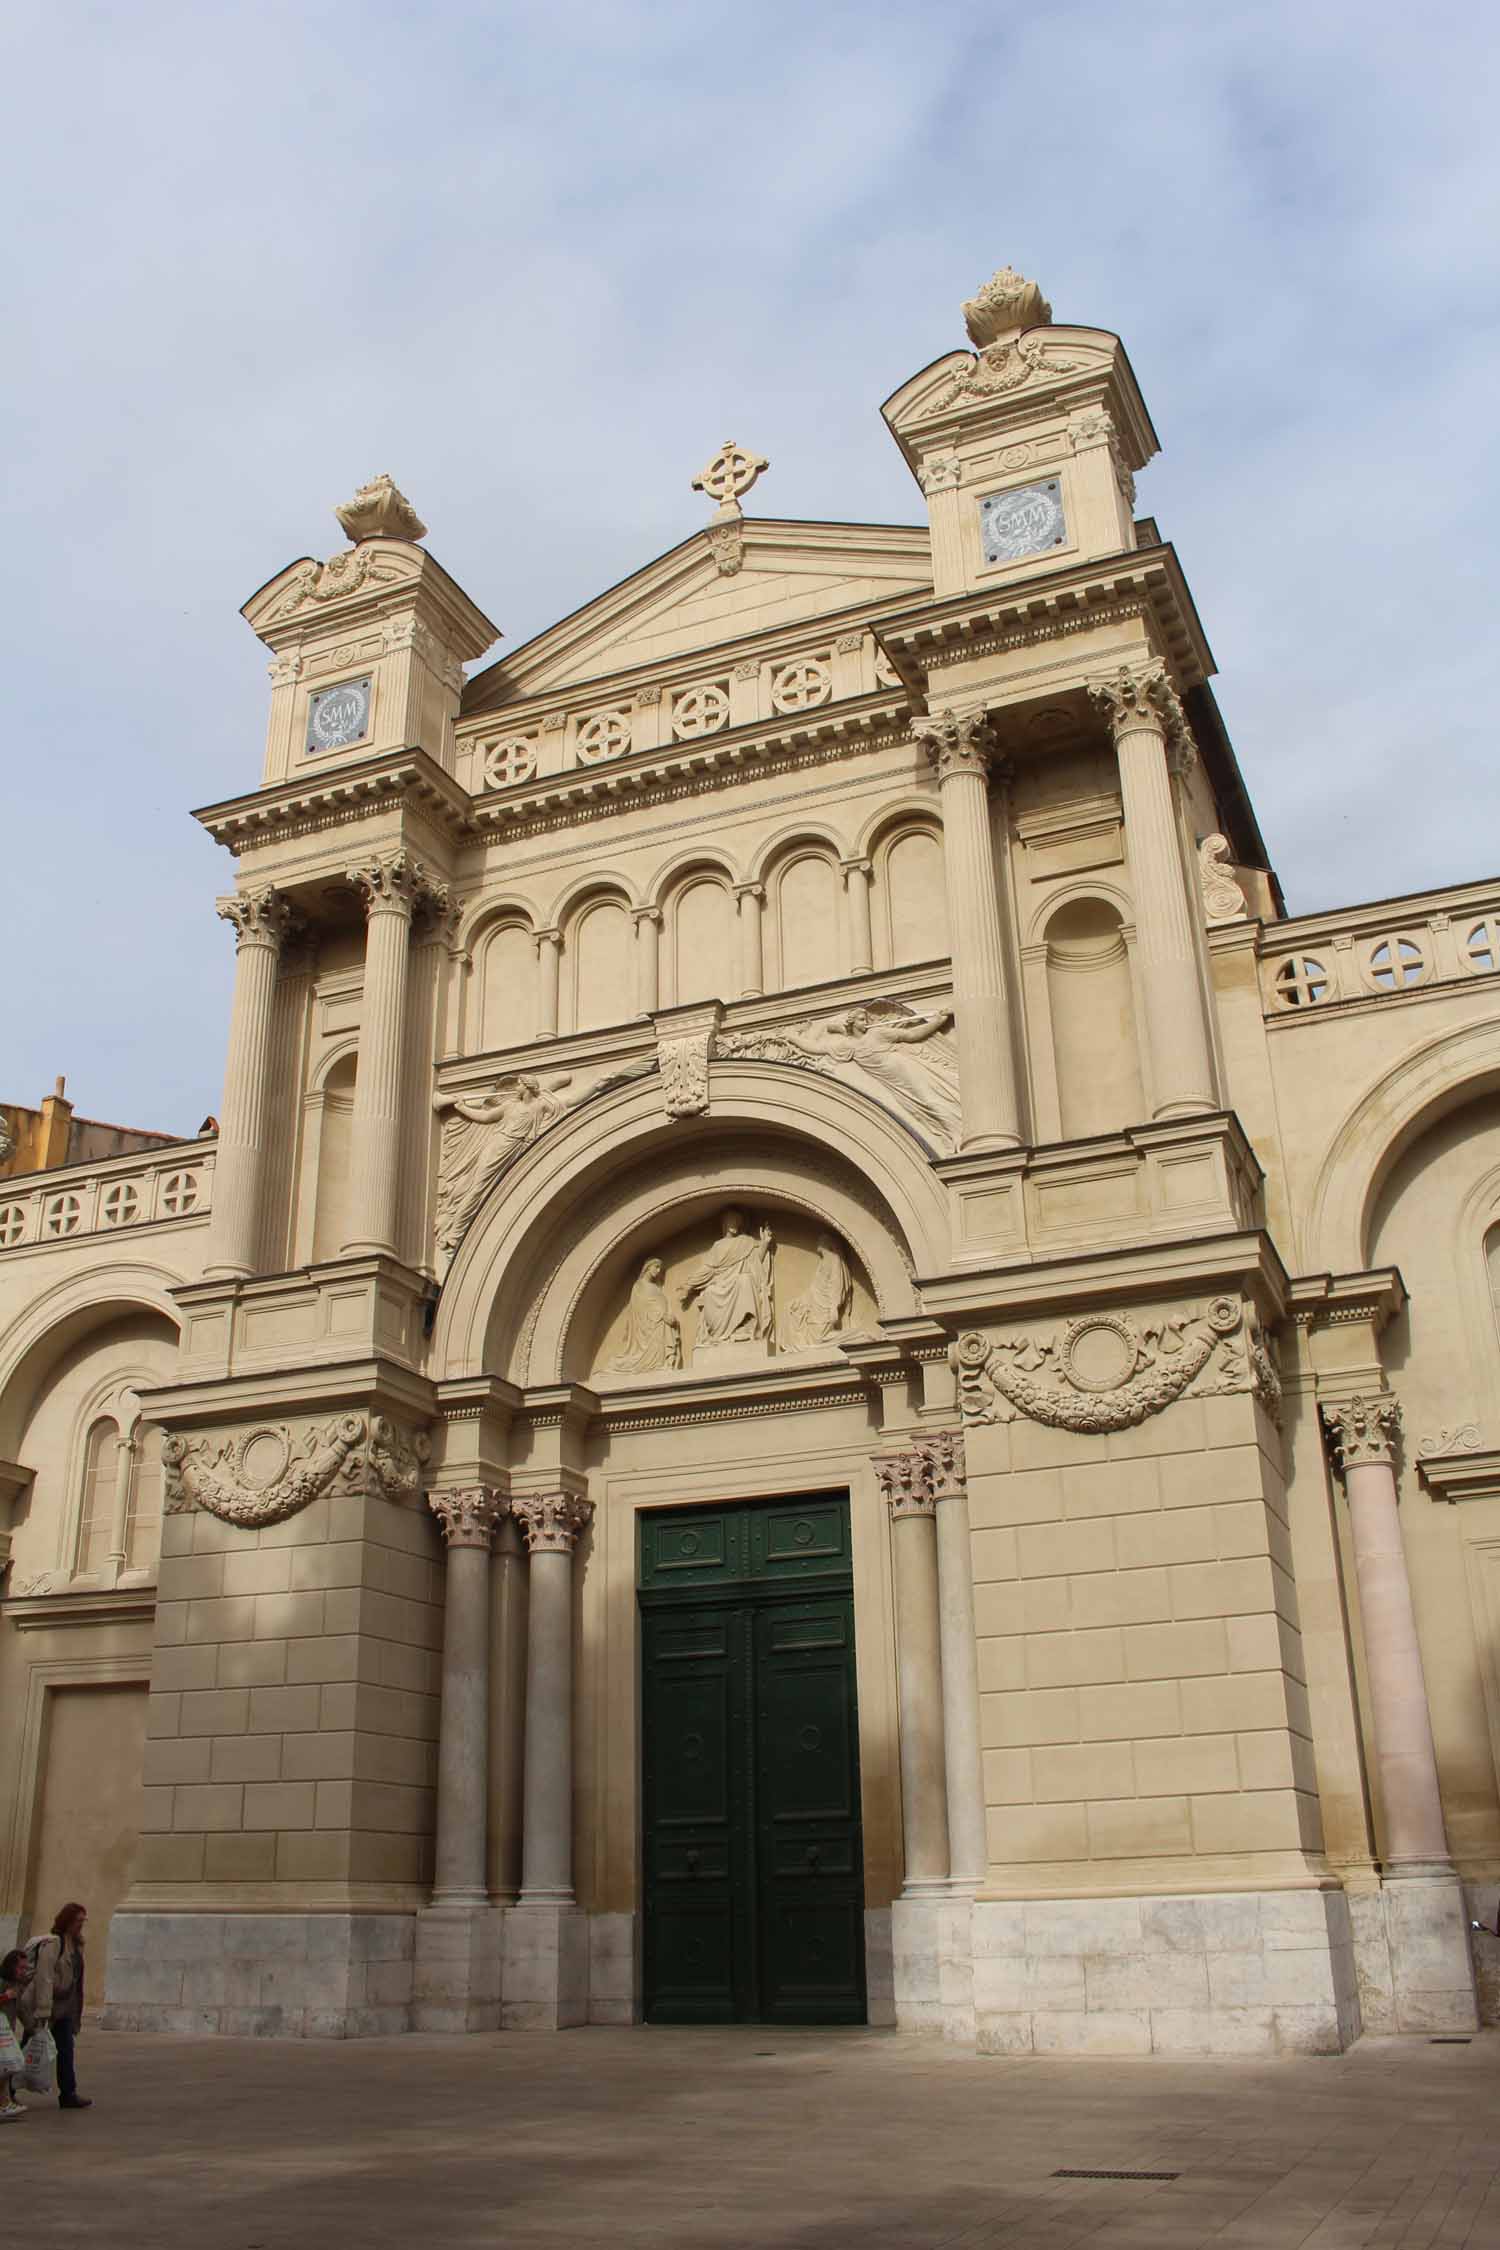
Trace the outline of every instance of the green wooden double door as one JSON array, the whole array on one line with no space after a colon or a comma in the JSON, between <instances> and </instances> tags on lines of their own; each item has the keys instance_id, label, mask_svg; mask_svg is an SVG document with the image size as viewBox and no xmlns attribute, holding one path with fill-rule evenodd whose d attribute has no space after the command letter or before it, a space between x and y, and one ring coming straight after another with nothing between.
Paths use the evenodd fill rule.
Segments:
<instances>
[{"instance_id":1,"label":"green wooden double door","mask_svg":"<svg viewBox=\"0 0 1500 2250\"><path fill-rule=\"evenodd\" d=\"M862 1848L848 1502L842 1494L641 1516L645 2011L650 2022L840 2023L865 2021Z\"/></svg>"}]
</instances>

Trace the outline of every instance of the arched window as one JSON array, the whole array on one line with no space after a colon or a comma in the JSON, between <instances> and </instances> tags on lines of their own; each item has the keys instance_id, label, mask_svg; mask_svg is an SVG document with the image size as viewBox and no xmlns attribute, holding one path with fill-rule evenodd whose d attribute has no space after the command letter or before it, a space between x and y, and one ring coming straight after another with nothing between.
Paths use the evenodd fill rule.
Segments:
<instances>
[{"instance_id":1,"label":"arched window","mask_svg":"<svg viewBox=\"0 0 1500 2250\"><path fill-rule=\"evenodd\" d=\"M115 1420L103 1416L90 1427L85 1447L75 1566L76 1575L90 1575L103 1569L109 1554L118 1476L119 1434Z\"/></svg>"},{"instance_id":2,"label":"arched window","mask_svg":"<svg viewBox=\"0 0 1500 2250\"><path fill-rule=\"evenodd\" d=\"M1047 982L1062 1137L1085 1137L1141 1122L1145 1115L1129 960L1119 915L1106 900L1080 897L1061 906L1046 926Z\"/></svg>"},{"instance_id":3,"label":"arched window","mask_svg":"<svg viewBox=\"0 0 1500 2250\"><path fill-rule=\"evenodd\" d=\"M125 1567L130 1570L151 1570L156 1564L160 1551L162 1480L159 1427L137 1424L133 1452L133 1465L126 1522Z\"/></svg>"}]
</instances>

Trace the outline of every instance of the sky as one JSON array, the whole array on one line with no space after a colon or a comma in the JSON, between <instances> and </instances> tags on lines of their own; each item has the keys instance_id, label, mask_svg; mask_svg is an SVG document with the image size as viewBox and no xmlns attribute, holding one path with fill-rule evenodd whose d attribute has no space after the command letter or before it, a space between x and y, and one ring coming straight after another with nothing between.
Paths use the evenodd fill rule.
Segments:
<instances>
[{"instance_id":1,"label":"sky","mask_svg":"<svg viewBox=\"0 0 1500 2250\"><path fill-rule=\"evenodd\" d=\"M1058 319L1120 332L1163 444L1137 499L1177 547L1220 669L1215 687L1293 913L1496 874L1493 607L1500 512L1497 413L1500 12L1475 7L1093 0L719 4L721 0L244 4L9 0L0 15L0 174L6 205L3 602L5 878L0 888L0 1097L35 1104L61 1071L83 1115L186 1133L220 1100L233 940L212 909L234 869L189 811L258 783L267 703L266 656L237 610L285 562L344 544L330 511L377 471L391 472L431 529L427 546L516 645L701 526L691 478L728 432L771 459L751 513L919 522L923 503L878 414L899 382L963 339L959 302L1004 262L1039 279Z\"/></svg>"}]
</instances>

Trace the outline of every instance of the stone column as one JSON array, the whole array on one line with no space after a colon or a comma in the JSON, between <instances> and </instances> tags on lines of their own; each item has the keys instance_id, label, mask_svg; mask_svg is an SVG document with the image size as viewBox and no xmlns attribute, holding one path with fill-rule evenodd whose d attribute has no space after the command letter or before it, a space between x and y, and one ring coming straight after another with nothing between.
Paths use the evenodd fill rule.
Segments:
<instances>
[{"instance_id":1,"label":"stone column","mask_svg":"<svg viewBox=\"0 0 1500 2250\"><path fill-rule=\"evenodd\" d=\"M633 909L636 938L637 1015L644 1018L650 1017L660 1006L660 938L663 916L655 906Z\"/></svg>"},{"instance_id":2,"label":"stone column","mask_svg":"<svg viewBox=\"0 0 1500 2250\"><path fill-rule=\"evenodd\" d=\"M562 936L560 929L554 927L537 931L535 935L538 957L537 1032L538 1039L557 1037L559 1027L559 991Z\"/></svg>"},{"instance_id":3,"label":"stone column","mask_svg":"<svg viewBox=\"0 0 1500 2250\"><path fill-rule=\"evenodd\" d=\"M944 1430L916 1441L935 1503L936 1541L947 1816L950 1880L955 1888L976 1889L984 1881L988 1860L980 1733L980 1709L971 1550L963 1433Z\"/></svg>"},{"instance_id":4,"label":"stone column","mask_svg":"<svg viewBox=\"0 0 1500 2250\"><path fill-rule=\"evenodd\" d=\"M738 904L740 998L758 997L763 989L763 961L762 918L766 888L757 882L734 885L735 896Z\"/></svg>"},{"instance_id":5,"label":"stone column","mask_svg":"<svg viewBox=\"0 0 1500 2250\"><path fill-rule=\"evenodd\" d=\"M1399 1517L1393 1455L1401 1421L1399 1401L1390 1393L1322 1405L1323 1419L1337 1447L1347 1496L1384 1819L1382 1860L1388 1874L1453 1875L1441 1804L1435 1748Z\"/></svg>"},{"instance_id":6,"label":"stone column","mask_svg":"<svg viewBox=\"0 0 1500 2250\"><path fill-rule=\"evenodd\" d=\"M946 710L913 721L913 732L934 765L940 784L946 887L953 967L955 1023L959 1054L964 1148L983 1150L1019 1146L1020 1120L1011 1038L998 883L990 821L988 790L993 754L988 723L981 714L958 715Z\"/></svg>"},{"instance_id":7,"label":"stone column","mask_svg":"<svg viewBox=\"0 0 1500 2250\"><path fill-rule=\"evenodd\" d=\"M868 973L873 967L871 909L872 863L868 857L852 856L841 859L840 865L845 887L847 943L850 974Z\"/></svg>"},{"instance_id":8,"label":"stone column","mask_svg":"<svg viewBox=\"0 0 1500 2250\"><path fill-rule=\"evenodd\" d=\"M125 1568L128 1542L130 1493L139 1442L139 1424L136 1431L120 1434L117 1445L115 1487L112 1502L110 1537L106 1560L115 1578Z\"/></svg>"},{"instance_id":9,"label":"stone column","mask_svg":"<svg viewBox=\"0 0 1500 2250\"><path fill-rule=\"evenodd\" d=\"M1137 924L1137 949L1145 1003L1155 1117L1168 1118L1212 1112L1217 1102L1202 983L1177 826L1169 754L1190 746L1191 739L1179 700L1162 666L1137 671L1122 668L1115 681L1089 686L1090 700L1109 722L1117 750L1125 833Z\"/></svg>"},{"instance_id":10,"label":"stone column","mask_svg":"<svg viewBox=\"0 0 1500 2250\"><path fill-rule=\"evenodd\" d=\"M205 1277L249 1276L256 1271L266 1139L272 1006L281 949L294 928L294 917L282 894L270 886L218 900L217 913L236 929L237 960L228 1056L215 1160L213 1202Z\"/></svg>"},{"instance_id":11,"label":"stone column","mask_svg":"<svg viewBox=\"0 0 1500 2250\"><path fill-rule=\"evenodd\" d=\"M944 1742L940 1615L934 1495L924 1461L917 1451L878 1457L874 1466L891 1515L897 1634L899 1740L905 1874L902 1895L935 1891L946 1883L950 1868Z\"/></svg>"},{"instance_id":12,"label":"stone column","mask_svg":"<svg viewBox=\"0 0 1500 2250\"><path fill-rule=\"evenodd\" d=\"M573 1903L572 1850L573 1784L573 1553L577 1538L593 1514L592 1502L562 1491L517 1498L511 1505L530 1554L529 1583L521 1905L561 1906Z\"/></svg>"},{"instance_id":13,"label":"stone column","mask_svg":"<svg viewBox=\"0 0 1500 2250\"><path fill-rule=\"evenodd\" d=\"M447 894L409 853L399 850L348 869L345 877L364 899L367 929L358 1062L353 1109L350 1170L350 1238L342 1245L345 1254L398 1253L398 1194L410 944L414 909L420 900L446 907Z\"/></svg>"},{"instance_id":14,"label":"stone column","mask_svg":"<svg viewBox=\"0 0 1500 2250\"><path fill-rule=\"evenodd\" d=\"M1424 1674L1399 1519L1394 1454L1401 1418L1398 1399L1384 1389L1344 1400L1320 1402L1322 1417L1336 1449L1347 1497L1363 1636L1375 1758L1380 1779L1382 1888L1379 1899L1391 1979L1391 2004L1396 2031L1470 2031L1477 2026L1478 2013L1464 1894L1449 1854Z\"/></svg>"},{"instance_id":15,"label":"stone column","mask_svg":"<svg viewBox=\"0 0 1500 2250\"><path fill-rule=\"evenodd\" d=\"M487 1906L486 1833L488 1778L490 1636L490 1557L494 1530L506 1506L504 1495L489 1487L478 1486L430 1494L428 1503L440 1526L447 1548L433 1906L469 1908Z\"/></svg>"}]
</instances>

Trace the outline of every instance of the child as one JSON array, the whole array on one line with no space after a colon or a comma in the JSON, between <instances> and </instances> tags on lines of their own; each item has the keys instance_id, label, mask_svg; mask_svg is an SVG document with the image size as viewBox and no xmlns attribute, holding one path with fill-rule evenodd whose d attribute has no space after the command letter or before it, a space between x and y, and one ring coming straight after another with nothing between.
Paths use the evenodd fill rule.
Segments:
<instances>
[{"instance_id":1,"label":"child","mask_svg":"<svg viewBox=\"0 0 1500 2250\"><path fill-rule=\"evenodd\" d=\"M6 2031L19 2044L22 2038L21 2013L23 1994L32 1981L32 1966L24 1950L16 1949L6 1954L0 1961L0 2045L6 2044ZM0 2090L5 2097L0 2106L0 2121L13 2121L27 2115L26 2109L16 2098L17 2072L0 2069Z\"/></svg>"}]
</instances>

